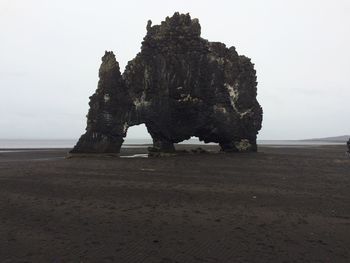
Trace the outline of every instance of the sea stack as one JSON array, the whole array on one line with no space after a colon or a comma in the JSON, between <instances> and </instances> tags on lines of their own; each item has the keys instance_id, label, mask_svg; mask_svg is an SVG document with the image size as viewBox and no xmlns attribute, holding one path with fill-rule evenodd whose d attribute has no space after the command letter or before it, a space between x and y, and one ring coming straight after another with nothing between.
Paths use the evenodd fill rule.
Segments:
<instances>
[{"instance_id":1,"label":"sea stack","mask_svg":"<svg viewBox=\"0 0 350 263\"><path fill-rule=\"evenodd\" d=\"M122 76L113 52L106 52L102 59L102 63L99 73L100 80L96 92L90 99L86 133L81 137L71 153L111 153L118 154L129 127L141 124L145 124L153 140L154 150L161 152L174 152L174 144L188 139L194 135L206 143L212 142L218 143L224 152L257 151L256 138L262 122L262 109L257 100L257 81L254 65L248 57L239 55L234 47L227 47L221 42L211 42L201 37L201 27L197 19L191 19L190 15L175 13L172 17L168 17L159 25L152 26L152 21L147 22L147 33L142 43L141 52L129 62Z\"/></svg>"},{"instance_id":2,"label":"sea stack","mask_svg":"<svg viewBox=\"0 0 350 263\"><path fill-rule=\"evenodd\" d=\"M126 89L124 80L122 78L118 63L113 52L107 52L107 50L102 58L102 63L99 70L99 78L98 87L95 93L90 98L89 104L90 108L87 117L87 124L86 133L82 135L77 144L71 152L72 153L119 153L123 140L126 135L126 128L127 115L131 108L132 104Z\"/></svg>"}]
</instances>

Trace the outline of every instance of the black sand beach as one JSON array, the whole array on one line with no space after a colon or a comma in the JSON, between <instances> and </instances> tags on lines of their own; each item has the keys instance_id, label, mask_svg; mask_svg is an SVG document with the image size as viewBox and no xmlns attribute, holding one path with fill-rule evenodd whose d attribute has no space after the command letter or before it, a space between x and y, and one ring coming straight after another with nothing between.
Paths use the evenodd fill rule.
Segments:
<instances>
[{"instance_id":1,"label":"black sand beach","mask_svg":"<svg viewBox=\"0 0 350 263\"><path fill-rule=\"evenodd\" d=\"M67 149L14 152L0 152L0 262L7 262L317 262L350 262L350 159L345 154L345 146L311 146L307 147L261 147L259 153L249 154L199 154L162 158L106 158L64 159ZM122 155L143 154L146 148L123 149ZM207 150L217 150L215 146L207 146Z\"/></svg>"}]
</instances>

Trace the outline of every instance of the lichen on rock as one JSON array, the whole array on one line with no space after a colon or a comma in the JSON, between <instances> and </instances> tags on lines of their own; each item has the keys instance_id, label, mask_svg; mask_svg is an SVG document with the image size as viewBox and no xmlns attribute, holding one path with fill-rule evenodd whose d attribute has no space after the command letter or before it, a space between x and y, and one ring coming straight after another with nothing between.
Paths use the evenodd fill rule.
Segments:
<instances>
[{"instance_id":1,"label":"lichen on rock","mask_svg":"<svg viewBox=\"0 0 350 263\"><path fill-rule=\"evenodd\" d=\"M153 151L166 152L174 152L174 144L195 136L206 143L211 142L219 143L223 152L257 151L256 139L257 133L261 129L262 115L262 110L256 98L257 94L256 72L249 58L239 55L234 47L227 48L223 43L209 41L201 38L201 29L198 19L191 19L190 15L175 13L172 17L168 17L159 25L153 25L149 20L147 24L147 33L142 43L141 51L133 60L129 61L122 76L113 52L105 52L99 74L100 80L95 94L90 99L90 107L86 132L79 140L72 153L119 153L121 145L126 134L128 127L144 123L153 140Z\"/></svg>"}]
</instances>

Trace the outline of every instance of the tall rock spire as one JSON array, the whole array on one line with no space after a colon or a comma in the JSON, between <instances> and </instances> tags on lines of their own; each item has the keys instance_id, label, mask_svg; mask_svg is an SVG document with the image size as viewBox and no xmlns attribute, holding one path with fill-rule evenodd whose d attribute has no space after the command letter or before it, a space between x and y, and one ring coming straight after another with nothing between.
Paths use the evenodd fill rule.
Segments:
<instances>
[{"instance_id":1,"label":"tall rock spire","mask_svg":"<svg viewBox=\"0 0 350 263\"><path fill-rule=\"evenodd\" d=\"M71 152L72 153L119 153L119 151L125 135L127 126L126 127L127 112L130 110L131 102L121 75L118 63L113 52L107 52L107 50L102 58L102 63L99 70L99 78L98 87L95 93L90 98L89 104L90 108L87 117L87 124L86 133L82 135L77 144Z\"/></svg>"}]
</instances>

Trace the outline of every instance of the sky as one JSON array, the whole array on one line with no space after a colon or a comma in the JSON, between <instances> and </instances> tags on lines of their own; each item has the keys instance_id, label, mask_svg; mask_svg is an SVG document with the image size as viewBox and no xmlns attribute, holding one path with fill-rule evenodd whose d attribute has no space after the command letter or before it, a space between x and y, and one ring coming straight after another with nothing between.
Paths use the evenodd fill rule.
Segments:
<instances>
[{"instance_id":1,"label":"sky","mask_svg":"<svg viewBox=\"0 0 350 263\"><path fill-rule=\"evenodd\" d=\"M258 100L264 111L263 127L257 139L296 139L322 137L350 134L350 80L350 0L239 0L179 0L175 1L159 0L138 1L90 0L0 0L0 139L76 139L85 131L89 97L97 90L98 70L105 50L113 50L122 69L139 52L148 19L157 24L175 12L190 13L193 18L198 18L201 24L203 37L212 41L220 41L229 46L235 46L238 52L251 58L257 71L258 83ZM144 127L139 126L131 129L128 138L149 137Z\"/></svg>"}]
</instances>

